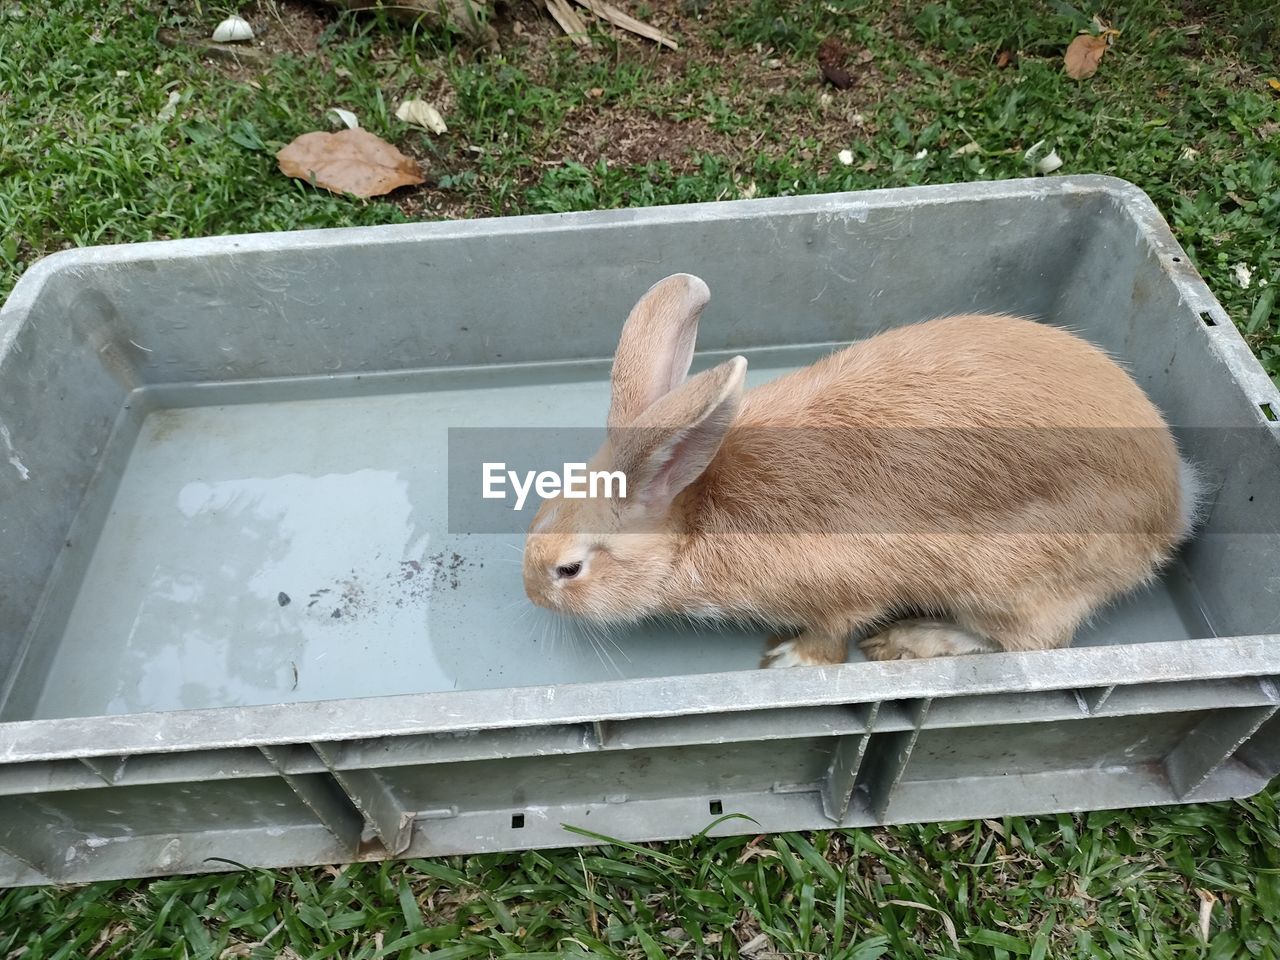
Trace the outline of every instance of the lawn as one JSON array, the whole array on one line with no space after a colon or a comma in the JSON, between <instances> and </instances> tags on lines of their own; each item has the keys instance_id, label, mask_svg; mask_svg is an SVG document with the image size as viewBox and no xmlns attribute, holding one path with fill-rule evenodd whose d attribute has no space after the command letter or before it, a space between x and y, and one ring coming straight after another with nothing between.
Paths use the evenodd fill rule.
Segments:
<instances>
[{"instance_id":1,"label":"lawn","mask_svg":"<svg viewBox=\"0 0 1280 960\"><path fill-rule=\"evenodd\" d=\"M597 32L591 49L574 48L541 9L524 0L496 9L503 55L477 57L460 37L282 0L242 5L263 40L266 64L204 61L181 39L203 37L230 9L197 0L0 0L0 299L33 260L62 247L178 237L770 196L1030 175L1025 150L1042 140L1065 161L1060 173L1108 173L1133 181L1153 196L1195 264L1274 378L1280 374L1280 246L1280 90L1280 3L1143 0L1104 12L1121 32L1092 79L1073 81L1062 74L1063 49L1096 8L1051 1L902 4L881 0L633 0L625 8L680 40L676 53L616 32ZM76 957L292 957L679 956L965 957L1280 957L1280 788L1243 802L1150 810L574 850L0 892L0 960ZM273 153L302 132L329 128L328 107L355 111L362 125L418 159L429 182L371 202L330 195L278 174ZM845 46L855 83L844 91L821 82L815 52L828 35ZM408 96L436 102L450 129L440 137L395 120L395 107Z\"/></svg>"}]
</instances>

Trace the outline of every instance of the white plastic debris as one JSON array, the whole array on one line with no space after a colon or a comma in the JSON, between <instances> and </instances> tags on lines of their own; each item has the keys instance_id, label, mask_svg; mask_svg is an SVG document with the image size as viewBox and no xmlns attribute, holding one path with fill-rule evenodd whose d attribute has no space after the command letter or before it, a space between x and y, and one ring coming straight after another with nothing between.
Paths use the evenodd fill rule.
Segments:
<instances>
[{"instance_id":1,"label":"white plastic debris","mask_svg":"<svg viewBox=\"0 0 1280 960\"><path fill-rule=\"evenodd\" d=\"M327 113L333 115L349 129L354 129L359 127L359 123L356 114L348 110L341 108L336 107L328 109Z\"/></svg>"},{"instance_id":2,"label":"white plastic debris","mask_svg":"<svg viewBox=\"0 0 1280 960\"><path fill-rule=\"evenodd\" d=\"M839 152L838 157L840 164L847 166L851 166L854 161L854 157L852 151L848 149L844 149Z\"/></svg>"},{"instance_id":3,"label":"white plastic debris","mask_svg":"<svg viewBox=\"0 0 1280 960\"><path fill-rule=\"evenodd\" d=\"M1234 277L1239 286L1244 289L1248 289L1252 282L1252 269L1246 264L1242 262L1233 265Z\"/></svg>"},{"instance_id":4,"label":"white plastic debris","mask_svg":"<svg viewBox=\"0 0 1280 960\"><path fill-rule=\"evenodd\" d=\"M1047 141L1042 139L1031 146L1024 153L1024 159L1031 164L1038 173L1045 174L1052 173L1063 166L1063 161L1052 146L1046 151Z\"/></svg>"},{"instance_id":5,"label":"white plastic debris","mask_svg":"<svg viewBox=\"0 0 1280 960\"><path fill-rule=\"evenodd\" d=\"M1038 160L1035 165L1036 171L1043 175L1047 175L1057 170L1063 166L1063 161L1055 150L1051 150L1049 154Z\"/></svg>"},{"instance_id":6,"label":"white plastic debris","mask_svg":"<svg viewBox=\"0 0 1280 960\"><path fill-rule=\"evenodd\" d=\"M213 32L212 39L217 42L230 42L250 40L254 38L254 31L248 22L237 16L230 16L222 21Z\"/></svg>"},{"instance_id":7,"label":"white plastic debris","mask_svg":"<svg viewBox=\"0 0 1280 960\"><path fill-rule=\"evenodd\" d=\"M439 135L447 132L447 126L440 112L432 105L422 100L416 99L410 99L402 102L397 109L396 116L401 121L419 126Z\"/></svg>"},{"instance_id":8,"label":"white plastic debris","mask_svg":"<svg viewBox=\"0 0 1280 960\"><path fill-rule=\"evenodd\" d=\"M928 154L928 149L923 149L914 155L914 160L921 160L926 158Z\"/></svg>"},{"instance_id":9,"label":"white plastic debris","mask_svg":"<svg viewBox=\"0 0 1280 960\"><path fill-rule=\"evenodd\" d=\"M167 103L160 110L157 115L157 121L160 123L166 123L173 119L176 114L177 106L181 98L179 91L171 91L168 95Z\"/></svg>"}]
</instances>

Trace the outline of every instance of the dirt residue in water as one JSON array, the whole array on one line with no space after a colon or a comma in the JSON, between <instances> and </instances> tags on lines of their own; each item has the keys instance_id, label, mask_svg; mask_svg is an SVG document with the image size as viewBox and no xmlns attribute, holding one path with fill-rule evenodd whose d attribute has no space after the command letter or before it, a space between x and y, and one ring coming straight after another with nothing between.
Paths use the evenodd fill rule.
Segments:
<instances>
[{"instance_id":1,"label":"dirt residue in water","mask_svg":"<svg viewBox=\"0 0 1280 960\"><path fill-rule=\"evenodd\" d=\"M474 566L473 562L467 560L457 552L451 552L446 560L445 553L436 554L429 558L435 569L434 576L435 587L442 587L446 582L454 591L458 588L460 571L466 566Z\"/></svg>"},{"instance_id":2,"label":"dirt residue in water","mask_svg":"<svg viewBox=\"0 0 1280 960\"><path fill-rule=\"evenodd\" d=\"M351 620L373 612L389 602L399 608L425 600L437 590L457 590L462 585L468 568L483 568L483 562L471 560L456 551L441 551L418 560L413 559L399 561L395 568L379 576L363 578L353 569L349 575L329 586L319 588L309 594L306 609L331 620Z\"/></svg>"}]
</instances>

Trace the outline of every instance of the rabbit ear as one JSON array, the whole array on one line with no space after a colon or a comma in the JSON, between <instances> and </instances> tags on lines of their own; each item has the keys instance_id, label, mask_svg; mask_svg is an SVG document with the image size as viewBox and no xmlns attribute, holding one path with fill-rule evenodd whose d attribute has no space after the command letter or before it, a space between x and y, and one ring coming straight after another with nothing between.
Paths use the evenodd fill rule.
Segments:
<instances>
[{"instance_id":1,"label":"rabbit ear","mask_svg":"<svg viewBox=\"0 0 1280 960\"><path fill-rule=\"evenodd\" d=\"M661 398L630 424L608 431L614 464L627 475L627 498L640 504L648 513L664 512L679 493L702 474L714 457L737 414L743 392L747 360L739 355L688 380Z\"/></svg>"},{"instance_id":2,"label":"rabbit ear","mask_svg":"<svg viewBox=\"0 0 1280 960\"><path fill-rule=\"evenodd\" d=\"M699 316L711 296L707 286L700 278L687 274L675 274L656 283L639 300L625 322L612 369L612 401L607 423L610 428L631 423L653 404L685 380L692 359Z\"/></svg>"}]
</instances>

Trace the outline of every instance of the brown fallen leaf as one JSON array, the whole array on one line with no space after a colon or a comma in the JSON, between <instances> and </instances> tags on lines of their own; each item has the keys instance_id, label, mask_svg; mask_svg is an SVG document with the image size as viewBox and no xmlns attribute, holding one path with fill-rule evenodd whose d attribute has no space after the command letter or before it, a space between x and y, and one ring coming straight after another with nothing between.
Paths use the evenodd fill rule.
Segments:
<instances>
[{"instance_id":1,"label":"brown fallen leaf","mask_svg":"<svg viewBox=\"0 0 1280 960\"><path fill-rule=\"evenodd\" d=\"M591 41L587 27L575 10L571 7L567 0L545 0L546 7L561 28L574 44L580 46L591 46Z\"/></svg>"},{"instance_id":2,"label":"brown fallen leaf","mask_svg":"<svg viewBox=\"0 0 1280 960\"><path fill-rule=\"evenodd\" d=\"M1012 52L1006 49L1001 49L997 55L996 64L997 69L1002 69L1009 66L1013 59Z\"/></svg>"},{"instance_id":3,"label":"brown fallen leaf","mask_svg":"<svg viewBox=\"0 0 1280 960\"><path fill-rule=\"evenodd\" d=\"M1065 54L1065 70L1068 76L1074 79L1086 79L1095 74L1108 45L1108 38L1106 34L1095 35L1081 34L1072 41Z\"/></svg>"},{"instance_id":4,"label":"brown fallen leaf","mask_svg":"<svg viewBox=\"0 0 1280 960\"><path fill-rule=\"evenodd\" d=\"M597 17L620 28L674 50L678 50L678 43L659 30L648 24L634 18L604 0L576 0L576 2L587 9Z\"/></svg>"},{"instance_id":5,"label":"brown fallen leaf","mask_svg":"<svg viewBox=\"0 0 1280 960\"><path fill-rule=\"evenodd\" d=\"M948 915L939 909L916 901L893 899L879 904L880 909L890 904L926 911L939 915L947 935L954 947L959 948L957 931L954 923Z\"/></svg>"},{"instance_id":6,"label":"brown fallen leaf","mask_svg":"<svg viewBox=\"0 0 1280 960\"><path fill-rule=\"evenodd\" d=\"M314 132L301 135L276 154L281 172L288 176L303 179L336 193L347 193L362 197L380 196L402 186L426 182L416 162L382 139L362 128L353 128L334 133Z\"/></svg>"},{"instance_id":7,"label":"brown fallen leaf","mask_svg":"<svg viewBox=\"0 0 1280 960\"><path fill-rule=\"evenodd\" d=\"M821 42L817 51L817 61L823 77L839 89L848 89L853 83L854 77L844 66L848 57L847 52L835 37L828 37Z\"/></svg>"}]
</instances>

